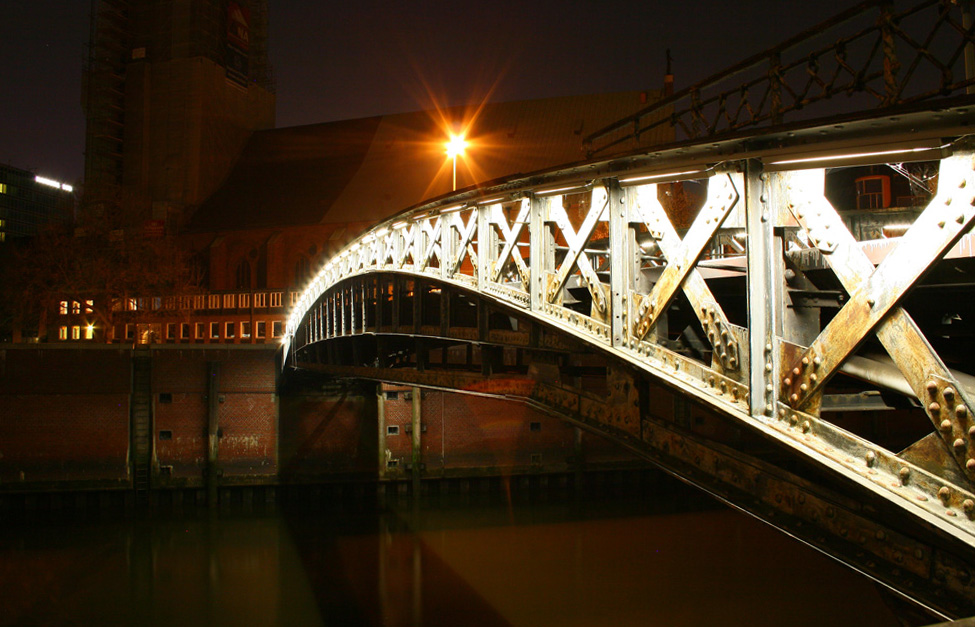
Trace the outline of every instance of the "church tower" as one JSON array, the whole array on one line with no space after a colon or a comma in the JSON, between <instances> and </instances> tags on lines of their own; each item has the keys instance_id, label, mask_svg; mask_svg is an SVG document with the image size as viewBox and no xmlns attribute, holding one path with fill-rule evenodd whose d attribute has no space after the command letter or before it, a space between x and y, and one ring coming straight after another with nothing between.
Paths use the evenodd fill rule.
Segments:
<instances>
[{"instance_id":1,"label":"church tower","mask_svg":"<svg viewBox=\"0 0 975 627\"><path fill-rule=\"evenodd\" d=\"M267 49L267 0L92 0L90 45L84 83L83 104L86 115L85 192L89 204L116 203L134 224L141 221L164 222L170 230L183 221L223 182L252 131L274 127L275 97Z\"/></svg>"}]
</instances>

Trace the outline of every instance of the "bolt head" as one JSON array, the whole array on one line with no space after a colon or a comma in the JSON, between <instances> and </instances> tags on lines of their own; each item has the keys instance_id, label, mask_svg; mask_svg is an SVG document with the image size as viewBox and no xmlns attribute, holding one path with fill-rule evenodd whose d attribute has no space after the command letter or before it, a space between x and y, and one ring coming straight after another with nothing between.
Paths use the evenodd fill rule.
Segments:
<instances>
[{"instance_id":1,"label":"bolt head","mask_svg":"<svg viewBox=\"0 0 975 627\"><path fill-rule=\"evenodd\" d=\"M939 489L938 495L942 502L947 503L950 498L950 488L944 486Z\"/></svg>"},{"instance_id":2,"label":"bolt head","mask_svg":"<svg viewBox=\"0 0 975 627\"><path fill-rule=\"evenodd\" d=\"M902 467L898 474L902 484L906 485L910 477L911 472L908 467Z\"/></svg>"}]
</instances>

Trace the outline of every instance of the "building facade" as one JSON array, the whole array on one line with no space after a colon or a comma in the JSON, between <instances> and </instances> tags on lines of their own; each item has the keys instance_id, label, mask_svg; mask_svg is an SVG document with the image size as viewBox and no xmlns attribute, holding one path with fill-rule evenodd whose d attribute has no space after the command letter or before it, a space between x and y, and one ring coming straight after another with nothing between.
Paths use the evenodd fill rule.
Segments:
<instances>
[{"instance_id":1,"label":"building facade","mask_svg":"<svg viewBox=\"0 0 975 627\"><path fill-rule=\"evenodd\" d=\"M0 244L14 238L23 238L35 235L40 227L53 221L63 221L70 218L74 210L75 202L74 191L71 185L36 175L32 172L6 165L0 164Z\"/></svg>"}]
</instances>

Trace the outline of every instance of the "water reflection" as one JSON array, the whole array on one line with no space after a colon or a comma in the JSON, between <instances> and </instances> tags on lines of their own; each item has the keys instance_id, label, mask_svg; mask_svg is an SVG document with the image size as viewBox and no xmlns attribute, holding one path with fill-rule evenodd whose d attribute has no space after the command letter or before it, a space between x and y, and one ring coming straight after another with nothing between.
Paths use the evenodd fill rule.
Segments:
<instances>
[{"instance_id":1,"label":"water reflection","mask_svg":"<svg viewBox=\"0 0 975 627\"><path fill-rule=\"evenodd\" d=\"M405 500L383 509L360 508L211 518L204 511L161 520L106 521L82 523L52 522L7 526L0 541L0 624L194 625L578 625L898 625L872 584L815 552L734 511L669 500L663 508L651 498L550 499L513 502L503 494L484 498L439 498L417 505Z\"/></svg>"}]
</instances>

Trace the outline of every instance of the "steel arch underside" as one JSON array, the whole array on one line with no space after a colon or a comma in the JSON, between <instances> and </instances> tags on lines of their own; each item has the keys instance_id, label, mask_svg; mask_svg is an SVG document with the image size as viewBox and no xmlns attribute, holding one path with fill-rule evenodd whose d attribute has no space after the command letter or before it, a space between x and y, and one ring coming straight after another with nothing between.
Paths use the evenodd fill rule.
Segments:
<instances>
[{"instance_id":1,"label":"steel arch underside","mask_svg":"<svg viewBox=\"0 0 975 627\"><path fill-rule=\"evenodd\" d=\"M975 386L969 357L972 286L962 278L971 270L975 192L975 154L962 137L975 121L967 106L953 109L734 139L588 164L464 192L423 205L377 226L326 263L295 306L286 335L287 364L329 375L401 382L521 400L612 438L687 481L807 542L947 618L975 614ZM924 205L879 228L893 236L865 242L858 222L827 199L828 179L856 165L923 161L937 170ZM886 411L883 428L863 429L835 404L857 398ZM691 185L707 191L702 207L674 199ZM892 445L883 433L918 430L910 446ZM707 416L694 425L688 405Z\"/></svg>"}]
</instances>

